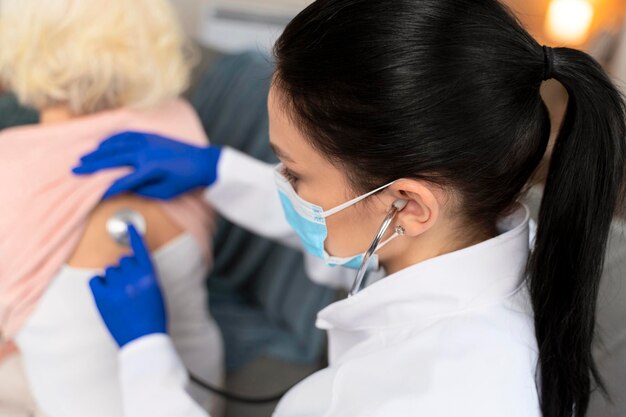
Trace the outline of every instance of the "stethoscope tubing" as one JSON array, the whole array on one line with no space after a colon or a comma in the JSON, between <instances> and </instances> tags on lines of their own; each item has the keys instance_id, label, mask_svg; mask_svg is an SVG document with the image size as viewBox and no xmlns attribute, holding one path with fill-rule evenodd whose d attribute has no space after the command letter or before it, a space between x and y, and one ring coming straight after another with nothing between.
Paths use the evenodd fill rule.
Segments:
<instances>
[{"instance_id":1,"label":"stethoscope tubing","mask_svg":"<svg viewBox=\"0 0 626 417\"><path fill-rule=\"evenodd\" d=\"M388 212L376 235L364 257L356 276L351 290L348 296L353 296L361 290L363 286L363 280L370 260L390 226L396 214L406 206L406 202L402 200L397 200ZM213 385L203 380L187 370L190 379L193 383L202 388L227 400L233 401L246 404L257 404L255 405L277 402L289 392L297 383L282 391L273 395L258 397L252 397L233 393ZM128 238L120 229L120 224L134 224L143 235L146 230L146 221L140 213L130 209L123 209L114 214L111 219L107 222L107 230L112 239L117 243L121 245L128 245Z\"/></svg>"}]
</instances>

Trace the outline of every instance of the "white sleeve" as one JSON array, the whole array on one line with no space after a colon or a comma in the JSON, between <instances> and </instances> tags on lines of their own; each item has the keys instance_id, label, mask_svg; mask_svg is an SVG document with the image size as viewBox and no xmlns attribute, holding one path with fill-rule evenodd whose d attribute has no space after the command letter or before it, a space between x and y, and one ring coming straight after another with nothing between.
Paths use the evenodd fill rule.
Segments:
<instances>
[{"instance_id":1,"label":"white sleeve","mask_svg":"<svg viewBox=\"0 0 626 417\"><path fill-rule=\"evenodd\" d=\"M205 198L224 218L253 233L299 249L301 245L297 236L285 218L274 180L274 166L256 159L235 149L224 147L219 160L217 182L205 190Z\"/></svg>"},{"instance_id":2,"label":"white sleeve","mask_svg":"<svg viewBox=\"0 0 626 417\"><path fill-rule=\"evenodd\" d=\"M160 334L155 334L140 338L126 345L120 352L118 356L120 381L124 413L125 417L211 417L208 413L192 400L186 390L188 382L188 375L168 335Z\"/></svg>"},{"instance_id":3,"label":"white sleeve","mask_svg":"<svg viewBox=\"0 0 626 417\"><path fill-rule=\"evenodd\" d=\"M34 397L43 415L50 417L124 417L117 368L118 347L106 328L94 302L88 282L99 270L81 270L63 266L51 282L28 320L16 336L15 340L21 352L25 372Z\"/></svg>"}]
</instances>

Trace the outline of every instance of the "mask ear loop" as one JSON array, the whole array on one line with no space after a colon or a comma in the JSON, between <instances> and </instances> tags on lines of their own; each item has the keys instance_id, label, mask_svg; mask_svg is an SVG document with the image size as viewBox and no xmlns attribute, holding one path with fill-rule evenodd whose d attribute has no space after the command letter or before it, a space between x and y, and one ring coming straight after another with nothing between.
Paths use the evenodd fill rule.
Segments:
<instances>
[{"instance_id":1,"label":"mask ear loop","mask_svg":"<svg viewBox=\"0 0 626 417\"><path fill-rule=\"evenodd\" d=\"M396 180L371 191L368 193L355 198L332 209L322 212L321 216L325 218L333 215L339 212L344 210L349 207L354 205L359 202L389 187L399 180Z\"/></svg>"},{"instance_id":2,"label":"mask ear loop","mask_svg":"<svg viewBox=\"0 0 626 417\"><path fill-rule=\"evenodd\" d=\"M357 294L362 289L364 277L370 260L373 255L379 248L379 244L385 234L389 228L396 214L404 209L408 203L408 201L399 199L395 201L386 216L368 250L365 254L360 267L357 273L351 290L348 296L349 298Z\"/></svg>"}]
</instances>

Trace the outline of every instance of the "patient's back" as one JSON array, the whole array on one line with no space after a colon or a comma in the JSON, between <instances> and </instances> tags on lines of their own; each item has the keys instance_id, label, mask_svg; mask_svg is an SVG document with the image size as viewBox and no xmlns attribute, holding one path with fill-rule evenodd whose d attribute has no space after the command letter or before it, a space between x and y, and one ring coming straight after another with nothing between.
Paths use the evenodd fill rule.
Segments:
<instances>
[{"instance_id":1,"label":"patient's back","mask_svg":"<svg viewBox=\"0 0 626 417\"><path fill-rule=\"evenodd\" d=\"M81 156L98 146L101 140L120 131L131 130L147 131L175 137L197 145L206 144L207 139L193 109L185 102L177 100L148 111L119 110L100 113L61 123L19 127L0 132L0 184L6 197L0 208L0 236L19 236L19 245L10 239L0 239L0 331L5 341L16 334L32 312L54 275L67 262L88 266L104 266L108 262L113 262L120 249L113 246L109 239L97 239L98 220L117 202L101 204L101 197L114 180L130 172L130 168L119 168L84 177L73 176L71 169ZM149 244L155 249L177 234L175 225L193 236L208 260L210 256L209 242L212 226L212 216L199 194L191 194L170 202L145 202L135 197L129 197L155 220L149 232ZM168 222L159 212L168 215Z\"/></svg>"},{"instance_id":2,"label":"patient's back","mask_svg":"<svg viewBox=\"0 0 626 417\"><path fill-rule=\"evenodd\" d=\"M77 178L70 173L81 155L96 147L107 136L125 130L147 131L174 137L199 145L205 144L207 139L191 107L182 101L175 101L149 111L120 110L89 116L63 123L16 128L0 132L0 181L10 200L0 208L0 234L4 236L21 236L19 243L0 240L0 327L7 340L16 337L34 396L46 415L72 416L85 415L113 417L121 412L116 364L117 348L99 316L89 290L88 281L105 267L116 263L129 250L117 245L106 233L105 223L118 209L129 208L140 212L147 221L146 241L152 252L163 291L169 318L168 330L185 364L207 380L219 384L222 377L222 351L219 330L209 315L204 279L211 264L210 240L213 214L204 203L200 191L169 202L158 202L131 195L123 195L102 203L101 196L115 179L130 172L128 167ZM206 394L195 392L196 399L206 399ZM97 411L93 404L107 404ZM69 401L68 397L85 401Z\"/></svg>"},{"instance_id":3,"label":"patient's back","mask_svg":"<svg viewBox=\"0 0 626 417\"><path fill-rule=\"evenodd\" d=\"M146 222L146 233L144 237L146 243L151 253L156 251L185 232L183 228L173 220L162 208L159 203L130 194L117 197L99 204L92 212L85 226L85 230L80 242L68 260L67 264L75 268L94 269L99 269L116 264L123 255L129 254L129 249L118 244L107 233L106 224L108 220L116 214L119 210L130 209L140 213Z\"/></svg>"}]
</instances>

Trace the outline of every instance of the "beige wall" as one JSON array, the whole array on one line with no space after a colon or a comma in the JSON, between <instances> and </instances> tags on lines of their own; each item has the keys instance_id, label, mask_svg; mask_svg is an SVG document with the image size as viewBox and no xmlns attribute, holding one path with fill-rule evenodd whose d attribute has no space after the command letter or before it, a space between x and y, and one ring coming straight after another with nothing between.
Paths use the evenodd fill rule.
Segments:
<instances>
[{"instance_id":1,"label":"beige wall","mask_svg":"<svg viewBox=\"0 0 626 417\"><path fill-rule=\"evenodd\" d=\"M215 0L170 0L174 6L176 8L182 22L183 27L189 36L196 36L199 32L209 7L211 7Z\"/></svg>"},{"instance_id":2,"label":"beige wall","mask_svg":"<svg viewBox=\"0 0 626 417\"><path fill-rule=\"evenodd\" d=\"M236 9L256 11L279 11L298 12L314 0L171 0L178 9L181 10L181 15L185 18L191 18L199 10L209 5L214 6L223 6Z\"/></svg>"},{"instance_id":3,"label":"beige wall","mask_svg":"<svg viewBox=\"0 0 626 417\"><path fill-rule=\"evenodd\" d=\"M277 7L302 8L311 1L309 0L220 0L220 2L228 4L228 3L235 4L233 3L246 4L256 6Z\"/></svg>"},{"instance_id":4,"label":"beige wall","mask_svg":"<svg viewBox=\"0 0 626 417\"><path fill-rule=\"evenodd\" d=\"M313 1L311 0L214 0L217 5L224 6L231 9L259 12L264 12L276 14L280 14L295 15Z\"/></svg>"}]
</instances>

